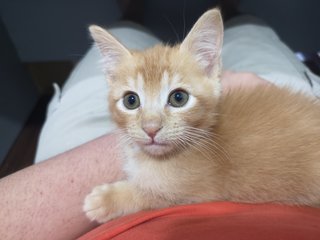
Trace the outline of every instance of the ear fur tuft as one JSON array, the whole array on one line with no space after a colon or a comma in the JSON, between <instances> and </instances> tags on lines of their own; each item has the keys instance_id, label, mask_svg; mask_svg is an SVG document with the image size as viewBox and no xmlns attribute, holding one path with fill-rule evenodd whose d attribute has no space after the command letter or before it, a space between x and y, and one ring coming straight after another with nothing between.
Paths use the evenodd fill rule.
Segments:
<instances>
[{"instance_id":1,"label":"ear fur tuft","mask_svg":"<svg viewBox=\"0 0 320 240\"><path fill-rule=\"evenodd\" d=\"M112 75L114 70L116 66L120 62L122 58L131 56L131 54L127 48L122 45L119 41L104 29L100 27L95 25L91 25L89 28L91 35L99 49L102 55L103 59L103 71L110 76Z\"/></svg>"},{"instance_id":2,"label":"ear fur tuft","mask_svg":"<svg viewBox=\"0 0 320 240\"><path fill-rule=\"evenodd\" d=\"M195 24L185 39L181 44L180 49L184 51L188 51L192 54L199 65L209 77L217 74L213 71L220 71L221 67L221 60L220 58L223 40L223 24L221 15L219 9L212 9L203 14Z\"/></svg>"}]
</instances>

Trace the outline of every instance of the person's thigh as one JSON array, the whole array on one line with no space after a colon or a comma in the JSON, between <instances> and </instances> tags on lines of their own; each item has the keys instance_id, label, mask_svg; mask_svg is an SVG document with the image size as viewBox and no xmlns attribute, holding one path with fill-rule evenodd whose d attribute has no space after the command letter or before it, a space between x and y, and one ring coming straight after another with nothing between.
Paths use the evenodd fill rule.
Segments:
<instances>
[{"instance_id":1,"label":"person's thigh","mask_svg":"<svg viewBox=\"0 0 320 240\"><path fill-rule=\"evenodd\" d=\"M297 59L295 55L280 39L274 31L259 19L249 16L240 16L229 21L226 25L224 44L222 54L223 65L225 69L240 72L252 72L278 86L287 86L296 91L302 91L311 95L316 94L316 89L319 85L319 78L313 75L306 66Z\"/></svg>"}]
</instances>

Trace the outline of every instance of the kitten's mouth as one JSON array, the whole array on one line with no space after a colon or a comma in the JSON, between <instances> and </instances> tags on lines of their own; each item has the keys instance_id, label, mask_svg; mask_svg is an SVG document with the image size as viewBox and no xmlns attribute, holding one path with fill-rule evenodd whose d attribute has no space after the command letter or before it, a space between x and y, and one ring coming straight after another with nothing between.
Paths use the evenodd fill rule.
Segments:
<instances>
[{"instance_id":1,"label":"kitten's mouth","mask_svg":"<svg viewBox=\"0 0 320 240\"><path fill-rule=\"evenodd\" d=\"M142 147L143 150L149 154L154 156L158 156L163 155L167 153L171 150L171 148L169 144L156 142L157 141L151 141L151 142L143 144Z\"/></svg>"},{"instance_id":2,"label":"kitten's mouth","mask_svg":"<svg viewBox=\"0 0 320 240\"><path fill-rule=\"evenodd\" d=\"M147 146L167 146L168 144L156 142L153 140L151 142L144 144Z\"/></svg>"}]
</instances>

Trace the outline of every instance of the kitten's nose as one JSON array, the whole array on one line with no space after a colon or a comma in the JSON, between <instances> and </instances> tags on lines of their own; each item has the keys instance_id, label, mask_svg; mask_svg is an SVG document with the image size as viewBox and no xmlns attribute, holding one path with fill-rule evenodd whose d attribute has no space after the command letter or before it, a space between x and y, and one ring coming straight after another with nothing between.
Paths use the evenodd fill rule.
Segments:
<instances>
[{"instance_id":1,"label":"kitten's nose","mask_svg":"<svg viewBox=\"0 0 320 240\"><path fill-rule=\"evenodd\" d=\"M161 129L162 127L154 125L146 125L148 126L144 126L143 129L149 137L153 140L156 135Z\"/></svg>"},{"instance_id":2,"label":"kitten's nose","mask_svg":"<svg viewBox=\"0 0 320 240\"><path fill-rule=\"evenodd\" d=\"M143 121L142 126L143 132L144 130L147 135L153 140L162 127L161 124L161 120L159 119L154 119L150 121Z\"/></svg>"}]
</instances>

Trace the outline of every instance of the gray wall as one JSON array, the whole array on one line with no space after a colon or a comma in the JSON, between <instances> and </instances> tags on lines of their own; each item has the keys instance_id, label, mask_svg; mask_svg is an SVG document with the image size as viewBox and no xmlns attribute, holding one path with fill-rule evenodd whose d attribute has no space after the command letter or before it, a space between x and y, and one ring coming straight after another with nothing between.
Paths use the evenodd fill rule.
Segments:
<instances>
[{"instance_id":1,"label":"gray wall","mask_svg":"<svg viewBox=\"0 0 320 240\"><path fill-rule=\"evenodd\" d=\"M22 61L71 60L77 60L83 55L91 42L87 32L87 25L94 23L104 25L108 25L120 19L121 13L116 0L16 0L0 0L0 13ZM240 11L253 14L262 18L274 28L285 42L295 51L301 51L314 52L320 50L320 13L320 0L240 0ZM145 0L145 10L144 15L145 25L165 40L177 40L171 25L182 35L183 21L184 16L187 30L201 13L217 3L217 0Z\"/></svg>"},{"instance_id":2,"label":"gray wall","mask_svg":"<svg viewBox=\"0 0 320 240\"><path fill-rule=\"evenodd\" d=\"M91 41L88 36L87 29L88 25L93 23L105 25L120 19L120 11L115 0L26 0L0 0L0 13L11 38L19 54L20 59L25 62L36 61L42 61L63 60L68 59L72 60L77 59L82 56L89 45Z\"/></svg>"},{"instance_id":3,"label":"gray wall","mask_svg":"<svg viewBox=\"0 0 320 240\"><path fill-rule=\"evenodd\" d=\"M265 20L269 25L273 27L284 41L295 51L316 52L320 50L320 0L266 0L262 1L252 0L240 0L240 10L243 12L251 13Z\"/></svg>"},{"instance_id":4,"label":"gray wall","mask_svg":"<svg viewBox=\"0 0 320 240\"><path fill-rule=\"evenodd\" d=\"M262 19L275 29L283 41L287 43L294 51L315 52L320 50L320 0L239 0L239 8L240 12L254 15ZM159 37L175 42L179 39L174 32L177 31L181 41L184 25L188 30L199 16L206 10L219 1L215 0L182 0L168 1L160 0L154 1L146 1L145 23L148 27L156 32Z\"/></svg>"}]
</instances>

